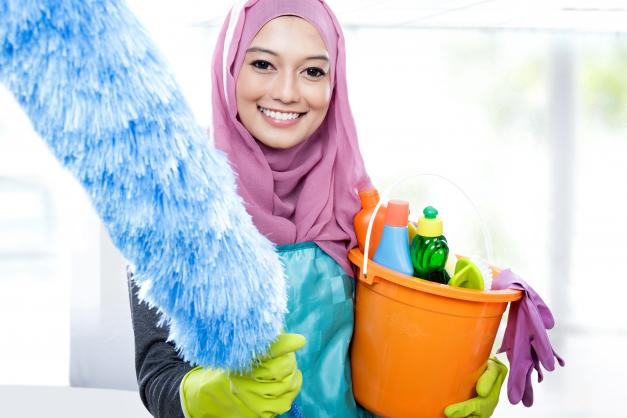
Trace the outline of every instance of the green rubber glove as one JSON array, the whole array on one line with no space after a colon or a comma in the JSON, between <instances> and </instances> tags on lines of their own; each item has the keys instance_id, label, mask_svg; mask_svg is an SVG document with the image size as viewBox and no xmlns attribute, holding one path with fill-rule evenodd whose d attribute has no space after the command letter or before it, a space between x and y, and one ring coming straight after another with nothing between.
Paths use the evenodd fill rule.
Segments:
<instances>
[{"instance_id":1,"label":"green rubber glove","mask_svg":"<svg viewBox=\"0 0 627 418\"><path fill-rule=\"evenodd\" d=\"M229 374L223 370L195 368L186 374L181 383L180 389L181 405L186 417L193 418L228 417L237 418L271 418L288 411L300 390L302 383L302 374L298 369L294 352L304 346L307 341L301 334L282 334L271 346L269 351L248 374Z\"/></svg>"},{"instance_id":2,"label":"green rubber glove","mask_svg":"<svg viewBox=\"0 0 627 418\"><path fill-rule=\"evenodd\" d=\"M488 361L487 368L485 372L481 375L476 385L476 389L478 396L472 399L448 406L443 413L449 418L475 417L484 418L491 417L498 403L500 391L508 371L508 368L493 355Z\"/></svg>"}]
</instances>

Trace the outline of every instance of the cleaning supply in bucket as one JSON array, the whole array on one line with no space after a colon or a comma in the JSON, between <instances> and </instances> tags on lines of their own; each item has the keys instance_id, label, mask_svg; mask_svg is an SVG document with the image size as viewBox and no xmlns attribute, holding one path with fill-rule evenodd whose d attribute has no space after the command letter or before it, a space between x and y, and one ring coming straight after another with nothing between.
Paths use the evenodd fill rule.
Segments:
<instances>
[{"instance_id":1,"label":"cleaning supply in bucket","mask_svg":"<svg viewBox=\"0 0 627 418\"><path fill-rule=\"evenodd\" d=\"M423 210L423 214L418 221L417 235L413 239L411 246L411 259L415 270L414 274L416 277L440 283L448 284L449 276L445 269L445 265L448 257L449 250L447 241L443 234L443 224L441 219L437 217L438 212L433 206L428 206Z\"/></svg>"},{"instance_id":2,"label":"cleaning supply in bucket","mask_svg":"<svg viewBox=\"0 0 627 418\"><path fill-rule=\"evenodd\" d=\"M530 407L533 403L532 371L537 370L539 384L543 379L542 365L547 371L555 371L555 361L562 367L566 364L552 347L547 330L552 329L556 323L549 308L533 288L511 270L506 268L494 279L493 290L518 290L523 292L523 298L511 304L502 344L497 353L506 352L510 367L510 376L508 380L508 397L512 405L522 401L526 407Z\"/></svg>"},{"instance_id":3,"label":"cleaning supply in bucket","mask_svg":"<svg viewBox=\"0 0 627 418\"><path fill-rule=\"evenodd\" d=\"M445 269L446 271L449 275L451 278L455 273L456 264L458 260L458 259L455 252L449 246L449 255L445 264Z\"/></svg>"},{"instance_id":4,"label":"cleaning supply in bucket","mask_svg":"<svg viewBox=\"0 0 627 418\"><path fill-rule=\"evenodd\" d=\"M377 189L374 188L366 191L359 192L359 196L362 208L354 217L354 228L360 251L364 252L368 225L374 210L380 199ZM376 250L379 243L385 222L387 206L382 204L375 217L371 234L368 254L372 257Z\"/></svg>"},{"instance_id":5,"label":"cleaning supply in bucket","mask_svg":"<svg viewBox=\"0 0 627 418\"><path fill-rule=\"evenodd\" d=\"M408 243L408 229L409 203L405 201L393 200L389 201L385 219L385 223L379 244L372 259L376 263L401 273L411 276L414 271L410 255Z\"/></svg>"},{"instance_id":6,"label":"cleaning supply in bucket","mask_svg":"<svg viewBox=\"0 0 627 418\"><path fill-rule=\"evenodd\" d=\"M409 221L408 224L408 242L410 246L412 244L410 243L414 240L413 239L417 234L417 225L415 222Z\"/></svg>"},{"instance_id":7,"label":"cleaning supply in bucket","mask_svg":"<svg viewBox=\"0 0 627 418\"><path fill-rule=\"evenodd\" d=\"M448 286L480 290L490 290L492 279L492 272L487 262L478 257L474 256L469 258L462 258L458 260L455 266L455 272L448 282Z\"/></svg>"}]
</instances>

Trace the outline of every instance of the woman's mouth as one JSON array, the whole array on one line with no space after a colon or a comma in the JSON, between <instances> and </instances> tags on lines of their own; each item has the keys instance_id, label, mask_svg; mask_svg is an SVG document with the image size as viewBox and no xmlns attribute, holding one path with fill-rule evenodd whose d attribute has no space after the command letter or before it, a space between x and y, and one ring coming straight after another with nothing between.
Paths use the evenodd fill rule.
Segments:
<instances>
[{"instance_id":1,"label":"woman's mouth","mask_svg":"<svg viewBox=\"0 0 627 418\"><path fill-rule=\"evenodd\" d=\"M298 122L307 112L300 113L296 112L284 112L270 109L259 106L257 106L258 110L262 113L267 122L274 126L279 127L283 127L290 126Z\"/></svg>"}]
</instances>

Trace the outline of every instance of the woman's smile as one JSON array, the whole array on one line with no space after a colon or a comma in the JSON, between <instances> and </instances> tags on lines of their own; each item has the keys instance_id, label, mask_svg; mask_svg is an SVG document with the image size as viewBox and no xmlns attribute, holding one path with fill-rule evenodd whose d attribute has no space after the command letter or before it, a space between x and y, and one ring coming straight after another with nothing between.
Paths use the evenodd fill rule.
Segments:
<instances>
[{"instance_id":1,"label":"woman's smile","mask_svg":"<svg viewBox=\"0 0 627 418\"><path fill-rule=\"evenodd\" d=\"M306 115L307 112L289 112L266 108L265 107L257 106L260 112L263 116L266 121L273 126L281 128L284 127L292 126L300 121L302 117Z\"/></svg>"}]
</instances>

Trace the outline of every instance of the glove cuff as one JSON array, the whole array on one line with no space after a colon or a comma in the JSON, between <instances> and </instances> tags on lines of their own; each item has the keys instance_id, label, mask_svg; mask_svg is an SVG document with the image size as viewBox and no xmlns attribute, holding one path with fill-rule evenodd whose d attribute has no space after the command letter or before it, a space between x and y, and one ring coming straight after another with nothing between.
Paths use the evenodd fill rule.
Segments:
<instances>
[{"instance_id":1,"label":"glove cuff","mask_svg":"<svg viewBox=\"0 0 627 418\"><path fill-rule=\"evenodd\" d=\"M496 355L492 355L488 358L504 368L506 373L509 371L508 366L501 361L500 360Z\"/></svg>"},{"instance_id":2,"label":"glove cuff","mask_svg":"<svg viewBox=\"0 0 627 418\"><path fill-rule=\"evenodd\" d=\"M181 381L179 388L179 394L181 409L185 418L192 418L191 414L188 412L187 403L184 386L187 380L191 374L197 370L202 369L202 366L197 366L185 374L185 375Z\"/></svg>"}]
</instances>

